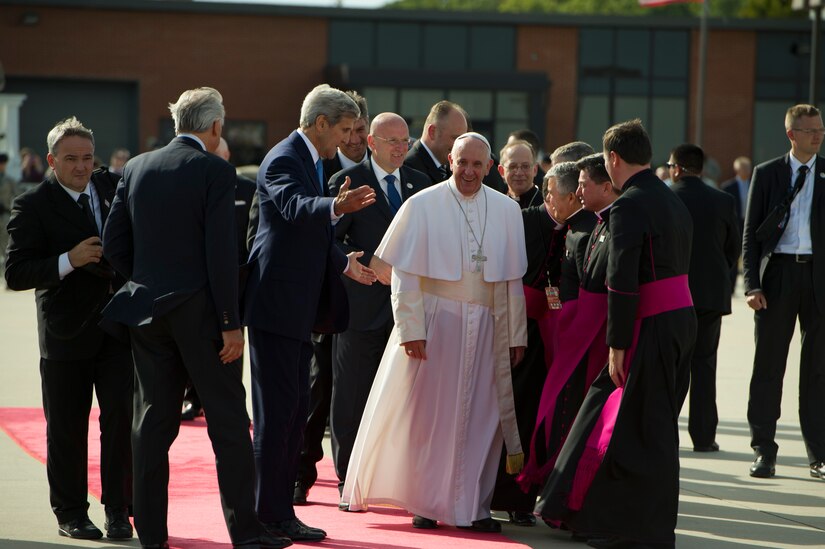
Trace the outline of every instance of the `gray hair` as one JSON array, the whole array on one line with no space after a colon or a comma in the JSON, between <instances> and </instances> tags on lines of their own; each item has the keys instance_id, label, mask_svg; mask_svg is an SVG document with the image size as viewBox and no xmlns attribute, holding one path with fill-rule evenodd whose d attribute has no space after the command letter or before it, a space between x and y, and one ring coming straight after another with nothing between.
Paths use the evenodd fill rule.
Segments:
<instances>
[{"instance_id":1,"label":"gray hair","mask_svg":"<svg viewBox=\"0 0 825 549\"><path fill-rule=\"evenodd\" d=\"M556 187L561 194L567 194L574 193L578 186L578 180L580 171L575 162L563 162L552 166L545 178L553 177L556 181Z\"/></svg>"},{"instance_id":2,"label":"gray hair","mask_svg":"<svg viewBox=\"0 0 825 549\"><path fill-rule=\"evenodd\" d=\"M361 116L361 112L357 104L350 95L340 90L333 88L326 84L321 84L309 92L302 103L299 123L302 130L311 127L319 116L325 116L331 126L337 125L342 117L351 117L356 119Z\"/></svg>"},{"instance_id":3,"label":"gray hair","mask_svg":"<svg viewBox=\"0 0 825 549\"><path fill-rule=\"evenodd\" d=\"M489 141L481 134L474 132L466 132L458 137L455 141L453 147L454 152L459 146L460 142L466 139L475 139L482 142L486 146L488 158L491 159L491 147Z\"/></svg>"},{"instance_id":4,"label":"gray hair","mask_svg":"<svg viewBox=\"0 0 825 549\"><path fill-rule=\"evenodd\" d=\"M225 112L221 95L216 89L209 87L201 87L192 90L188 90L183 92L176 103L169 103L169 109L174 121L176 134L185 133L199 133L206 132L217 119L223 123Z\"/></svg>"},{"instance_id":5,"label":"gray hair","mask_svg":"<svg viewBox=\"0 0 825 549\"><path fill-rule=\"evenodd\" d=\"M585 142L580 141L576 141L558 147L551 155L551 160L552 164L563 162L574 162L595 152L591 145Z\"/></svg>"},{"instance_id":6,"label":"gray hair","mask_svg":"<svg viewBox=\"0 0 825 549\"><path fill-rule=\"evenodd\" d=\"M66 137L77 136L90 140L94 149L95 142L92 131L84 126L75 116L65 119L57 123L50 131L47 136L47 146L50 154L55 155L56 153L58 144Z\"/></svg>"}]
</instances>

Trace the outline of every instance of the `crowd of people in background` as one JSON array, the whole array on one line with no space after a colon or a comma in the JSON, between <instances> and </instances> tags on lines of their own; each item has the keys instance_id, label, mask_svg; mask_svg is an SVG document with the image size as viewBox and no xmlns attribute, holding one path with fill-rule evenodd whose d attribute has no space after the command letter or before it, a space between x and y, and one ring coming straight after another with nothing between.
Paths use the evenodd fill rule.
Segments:
<instances>
[{"instance_id":1,"label":"crowd of people in background","mask_svg":"<svg viewBox=\"0 0 825 549\"><path fill-rule=\"evenodd\" d=\"M59 122L47 135L47 166L30 148L20 151L24 181L43 181L24 193L5 171L8 155L0 155L0 236L9 290L36 289L43 401L47 422L49 496L62 536L97 540L104 535L88 518L85 441L94 390L101 408L101 466L107 537L128 540L136 528L142 547L167 548L168 452L182 422L204 414L215 454L222 509L233 546L247 549L287 547L294 541L323 541L328 533L301 521L295 508L310 504L327 423L342 512L366 512L371 504L392 504L411 512L413 529L436 529L441 523L484 533L502 531L491 511L506 511L512 525L533 526L538 518L595 548L674 548L679 489L678 416L689 398L688 431L694 452L717 452L716 370L722 316L728 315L739 272L756 324L756 348L747 414L755 457L748 474L762 479L775 475L778 446L775 440L785 363L797 318L801 327L800 420L812 477L825 479L824 348L825 297L818 249L824 226L825 161L817 157L825 131L818 109L801 104L788 109L784 122L791 152L755 167L746 156L734 160L735 178L718 185L704 176L708 155L694 143L674 144L666 164L653 171L651 139L639 119L607 127L601 144L571 142L545 154L539 137L528 129L513 132L499 151L472 129L471 113L446 99L433 105L416 140L405 118L389 111L370 117L366 97L323 84L307 93L300 110L298 128L268 151L253 182L235 172L223 131L225 112L222 95L212 87L187 90L169 107L177 136L167 145L131 158L128 149L115 148L106 167L95 156L95 134L74 117ZM242 374L246 336L249 342L253 437Z\"/></svg>"}]
</instances>

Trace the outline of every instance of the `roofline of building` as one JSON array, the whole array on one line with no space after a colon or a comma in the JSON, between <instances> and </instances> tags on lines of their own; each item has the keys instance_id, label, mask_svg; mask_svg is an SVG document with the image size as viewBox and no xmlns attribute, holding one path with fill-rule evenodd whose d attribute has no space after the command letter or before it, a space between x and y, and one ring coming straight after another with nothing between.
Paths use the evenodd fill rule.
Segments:
<instances>
[{"instance_id":1,"label":"roofline of building","mask_svg":"<svg viewBox=\"0 0 825 549\"><path fill-rule=\"evenodd\" d=\"M414 10L314 7L174 0L0 0L0 5L15 5L34 10L39 7L95 9L121 11L144 11L273 16L394 21L401 22L423 22L525 25L541 25L566 27L595 26L670 29L690 29L699 27L699 18L651 16L596 16L536 13L514 13ZM710 29L750 30L805 31L811 27L807 19L773 19L709 18L708 23Z\"/></svg>"}]
</instances>

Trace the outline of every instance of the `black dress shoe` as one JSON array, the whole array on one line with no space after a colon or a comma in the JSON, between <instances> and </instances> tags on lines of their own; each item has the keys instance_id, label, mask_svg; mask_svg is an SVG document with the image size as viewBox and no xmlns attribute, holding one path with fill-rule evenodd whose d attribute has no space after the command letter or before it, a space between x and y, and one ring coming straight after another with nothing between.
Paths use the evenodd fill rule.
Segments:
<instances>
[{"instance_id":1,"label":"black dress shoe","mask_svg":"<svg viewBox=\"0 0 825 549\"><path fill-rule=\"evenodd\" d=\"M587 543L588 546L598 549L632 549L637 546L631 542L615 537L609 537L607 538L588 538Z\"/></svg>"},{"instance_id":2,"label":"black dress shoe","mask_svg":"<svg viewBox=\"0 0 825 549\"><path fill-rule=\"evenodd\" d=\"M156 544L145 544L141 545L142 549L169 549L169 546L167 542L162 542L164 543Z\"/></svg>"},{"instance_id":3,"label":"black dress shoe","mask_svg":"<svg viewBox=\"0 0 825 549\"><path fill-rule=\"evenodd\" d=\"M761 478L769 478L775 476L775 470L776 458L774 457L762 455L757 455L749 470L750 477Z\"/></svg>"},{"instance_id":4,"label":"black dress shoe","mask_svg":"<svg viewBox=\"0 0 825 549\"><path fill-rule=\"evenodd\" d=\"M536 522L536 517L532 513L515 511L516 512L508 512L509 518L509 523L520 526L535 526Z\"/></svg>"},{"instance_id":5,"label":"black dress shoe","mask_svg":"<svg viewBox=\"0 0 825 549\"><path fill-rule=\"evenodd\" d=\"M340 511L357 513L359 512L363 512L363 510L355 511L351 509L350 508L349 504L348 504L344 502L340 502L338 505L338 510Z\"/></svg>"},{"instance_id":6,"label":"black dress shoe","mask_svg":"<svg viewBox=\"0 0 825 549\"><path fill-rule=\"evenodd\" d=\"M102 532L92 523L88 517L84 517L59 524L59 535L76 539L86 539L88 540L101 539L103 536Z\"/></svg>"},{"instance_id":7,"label":"black dress shoe","mask_svg":"<svg viewBox=\"0 0 825 549\"><path fill-rule=\"evenodd\" d=\"M819 478L825 481L825 462L821 461L818 461L810 464L810 476L814 478Z\"/></svg>"},{"instance_id":8,"label":"black dress shoe","mask_svg":"<svg viewBox=\"0 0 825 549\"><path fill-rule=\"evenodd\" d=\"M313 528L306 525L296 518L288 520L270 523L266 523L265 526L269 533L277 537L286 537L293 541L319 541L325 539L327 535L325 531L317 528Z\"/></svg>"},{"instance_id":9,"label":"black dress shoe","mask_svg":"<svg viewBox=\"0 0 825 549\"><path fill-rule=\"evenodd\" d=\"M487 533L501 533L501 524L491 517L489 517L484 519L473 521L471 526L468 527L464 526L459 526L459 528L468 529L478 532Z\"/></svg>"},{"instance_id":10,"label":"black dress shoe","mask_svg":"<svg viewBox=\"0 0 825 549\"><path fill-rule=\"evenodd\" d=\"M233 548L238 549L282 549L291 546L292 542L289 538L276 536L268 532L264 532L257 538L247 542L233 543Z\"/></svg>"},{"instance_id":11,"label":"black dress shoe","mask_svg":"<svg viewBox=\"0 0 825 549\"><path fill-rule=\"evenodd\" d=\"M190 421L194 419L203 415L203 411L200 406L196 405L189 401L184 401L181 416L181 421Z\"/></svg>"},{"instance_id":12,"label":"black dress shoe","mask_svg":"<svg viewBox=\"0 0 825 549\"><path fill-rule=\"evenodd\" d=\"M309 488L305 488L304 486L299 483L296 483L294 488L293 499L293 505L307 505L308 503L307 499L309 491Z\"/></svg>"},{"instance_id":13,"label":"black dress shoe","mask_svg":"<svg viewBox=\"0 0 825 549\"><path fill-rule=\"evenodd\" d=\"M696 445L692 448L694 452L717 452L721 449L716 441L715 441L708 445Z\"/></svg>"},{"instance_id":14,"label":"black dress shoe","mask_svg":"<svg viewBox=\"0 0 825 549\"><path fill-rule=\"evenodd\" d=\"M437 528L437 521L423 517L418 515L414 515L412 522L413 527L417 529L433 529Z\"/></svg>"},{"instance_id":15,"label":"black dress shoe","mask_svg":"<svg viewBox=\"0 0 825 549\"><path fill-rule=\"evenodd\" d=\"M127 508L117 509L106 507L105 512L106 517L104 527L107 532L107 538L117 540L131 539L133 536L133 529L129 519Z\"/></svg>"}]
</instances>

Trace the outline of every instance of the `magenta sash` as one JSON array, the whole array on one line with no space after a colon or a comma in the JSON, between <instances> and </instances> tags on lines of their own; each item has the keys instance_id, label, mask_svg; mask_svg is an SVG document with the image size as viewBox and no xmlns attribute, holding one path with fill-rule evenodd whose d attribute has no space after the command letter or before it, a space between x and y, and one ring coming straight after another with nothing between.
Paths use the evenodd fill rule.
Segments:
<instances>
[{"instance_id":1,"label":"magenta sash","mask_svg":"<svg viewBox=\"0 0 825 549\"><path fill-rule=\"evenodd\" d=\"M588 358L588 370L585 392L596 377L589 372L592 368L596 374L603 368L607 358L607 348L604 335L607 310L607 294L594 293L580 289L578 299L565 302L558 323L556 350L543 389L539 405L536 425L531 439L528 460L521 474L516 480L526 492L532 484L542 484L554 465L558 450L543 464L537 463L536 442L540 428L544 430L544 441L550 439L557 399L586 352L590 349L591 353Z\"/></svg>"},{"instance_id":2,"label":"magenta sash","mask_svg":"<svg viewBox=\"0 0 825 549\"><path fill-rule=\"evenodd\" d=\"M545 352L545 368L549 368L552 363L556 344L556 330L561 314L567 307L567 302L561 310L552 310L548 307L546 294L544 290L536 289L527 285L523 285L526 303L526 307L527 317L537 322L543 343Z\"/></svg>"},{"instance_id":3,"label":"magenta sash","mask_svg":"<svg viewBox=\"0 0 825 549\"><path fill-rule=\"evenodd\" d=\"M567 505L570 510L580 510L586 495L607 450L613 433L623 394L623 387L618 387L611 392L589 437L577 467ZM626 375L630 375L630 366L636 350L642 319L666 312L692 306L693 304L689 288L687 275L680 275L641 285L639 289L640 296L634 328L632 346L625 352L624 363Z\"/></svg>"}]
</instances>

